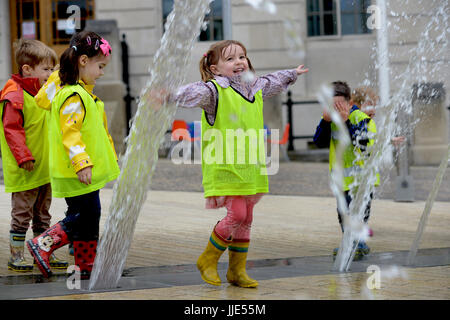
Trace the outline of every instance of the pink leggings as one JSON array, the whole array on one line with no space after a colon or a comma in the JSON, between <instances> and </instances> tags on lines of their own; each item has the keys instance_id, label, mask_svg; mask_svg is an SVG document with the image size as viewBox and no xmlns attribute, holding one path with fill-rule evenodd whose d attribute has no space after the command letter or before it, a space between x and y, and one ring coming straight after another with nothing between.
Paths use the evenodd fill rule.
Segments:
<instances>
[{"instance_id":1,"label":"pink leggings","mask_svg":"<svg viewBox=\"0 0 450 320\"><path fill-rule=\"evenodd\" d=\"M255 205L261 198L263 194L255 194L257 195L245 196L226 196L225 199L224 205L227 209L227 215L216 225L215 230L223 239L228 239L231 237L236 240L246 241L250 241L250 231L253 218L253 209Z\"/></svg>"}]
</instances>

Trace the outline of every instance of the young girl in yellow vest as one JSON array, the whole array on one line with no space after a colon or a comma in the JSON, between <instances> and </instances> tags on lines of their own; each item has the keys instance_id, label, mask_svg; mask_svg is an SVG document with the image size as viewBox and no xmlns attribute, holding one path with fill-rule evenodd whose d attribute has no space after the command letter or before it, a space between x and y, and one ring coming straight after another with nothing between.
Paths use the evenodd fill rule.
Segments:
<instances>
[{"instance_id":1,"label":"young girl in yellow vest","mask_svg":"<svg viewBox=\"0 0 450 320\"><path fill-rule=\"evenodd\" d=\"M101 211L99 191L107 183L117 178L120 173L112 140L108 132L104 104L92 92L97 79L104 75L104 70L111 58L111 48L106 40L92 32L84 31L74 35L69 46L63 53L60 60L60 71L52 75L36 97L40 107L50 109L49 129L50 153L50 178L54 197L65 198L68 208L64 219L27 243L28 249L37 261L40 270L46 278L51 275L48 258L53 251L69 242L73 242L75 263L80 269L82 278L89 278L94 261L99 233L99 224Z\"/></svg>"},{"instance_id":2,"label":"young girl in yellow vest","mask_svg":"<svg viewBox=\"0 0 450 320\"><path fill-rule=\"evenodd\" d=\"M247 71L254 71L243 44L237 41L225 40L213 44L200 60L200 72L203 80L183 87L177 91L175 99L182 107L202 107L202 162L203 184L207 208L215 209L223 207L227 208L227 215L214 227L206 248L197 261L197 266L204 281L213 285L221 285L217 269L218 260L225 250L229 249L229 268L226 276L229 283L243 287L256 287L259 283L247 275L245 268L250 239L250 231L253 218L253 209L255 205L268 190L268 182L264 146L257 143L245 143L245 146L230 142L226 134L255 133L257 140L261 143L261 134L264 127L263 112L263 99L269 98L281 92L296 81L297 76L307 72L302 65L295 69L276 72L249 81L245 80ZM255 152L261 156L258 161L250 161L251 157ZM239 161L240 150L245 156L245 161Z\"/></svg>"},{"instance_id":3,"label":"young girl in yellow vest","mask_svg":"<svg viewBox=\"0 0 450 320\"><path fill-rule=\"evenodd\" d=\"M19 72L15 74L8 80L0 94L0 139L2 155L5 191L11 193L12 209L11 213L10 248L11 255L8 264L8 269L21 272L31 271L34 265L27 262L24 257L24 246L26 234L31 221L34 235L40 234L50 226L51 216L49 212L52 196L48 166L48 141L47 112L36 105L34 98L53 70L58 61L56 53L50 48L38 40L21 39L16 43L15 58ZM66 268L69 263L57 259L54 255L50 255L50 265L54 268Z\"/></svg>"}]
</instances>

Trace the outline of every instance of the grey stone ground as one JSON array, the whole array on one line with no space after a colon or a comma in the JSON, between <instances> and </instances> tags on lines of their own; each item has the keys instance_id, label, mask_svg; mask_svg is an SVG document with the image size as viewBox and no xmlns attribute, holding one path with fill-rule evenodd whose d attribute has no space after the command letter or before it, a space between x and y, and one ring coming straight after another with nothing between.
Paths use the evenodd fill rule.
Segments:
<instances>
[{"instance_id":1,"label":"grey stone ground","mask_svg":"<svg viewBox=\"0 0 450 320\"><path fill-rule=\"evenodd\" d=\"M395 188L395 170L382 174L382 184L377 190L371 223L376 235L371 241L372 253L366 260L352 264L352 272L341 274L332 271L332 250L340 241L335 212L335 202L328 184L328 164L324 162L282 162L276 175L269 176L271 196L265 197L258 209L258 219L253 229L253 241L247 267L249 271L261 284L258 290L239 290L225 284L218 288L211 288L203 283L194 265L198 255L203 249L211 228L223 213L204 209L201 180L201 166L197 164L176 165L168 159L159 159L153 176L150 194L142 211L128 256L127 263L119 288L101 293L67 289L65 272L59 273L47 282L37 270L29 274L16 274L6 269L9 216L4 214L0 220L2 245L0 255L0 299L42 298L69 299L239 299L373 299L363 295L362 289L367 277L367 265L377 264L381 266L396 265L402 266L414 235L427 198L437 172L437 167L412 167L411 171L415 184L415 202L402 204L392 201ZM449 266L448 211L450 188L449 169L447 169L418 254L418 262L414 267L405 269L410 278L392 281L377 292L376 299L449 299ZM55 199L52 205L55 220L61 219L65 208L64 199ZM102 190L103 224L112 194L112 189ZM9 195L2 193L0 203L3 213L10 209ZM225 254L219 267L223 280L227 263ZM66 250L61 250L59 256L71 261Z\"/></svg>"},{"instance_id":2,"label":"grey stone ground","mask_svg":"<svg viewBox=\"0 0 450 320\"><path fill-rule=\"evenodd\" d=\"M278 172L274 175L269 175L269 193L274 195L311 196L328 197L333 196L329 186L328 163L321 161L291 161L289 162L280 162ZM164 158L160 158L157 163L156 169L152 178L151 190L183 191L190 192L203 192L202 183L201 164L174 164L170 159ZM411 166L410 171L414 181L415 195L415 200L426 200L429 194L437 173L437 166ZM395 199L396 186L395 181L397 173L395 168L388 168L381 173L381 185L376 189L375 198L384 199ZM450 201L450 167L448 167L435 201ZM3 173L0 169L0 183L3 184ZM320 160L324 159L323 154L321 156L314 160ZM113 182L106 186L112 188Z\"/></svg>"},{"instance_id":3,"label":"grey stone ground","mask_svg":"<svg viewBox=\"0 0 450 320\"><path fill-rule=\"evenodd\" d=\"M329 187L328 167L328 163L322 162L308 162L293 161L289 162L281 162L278 173L274 175L269 176L269 185L270 195L318 196L329 197L333 195ZM157 190L180 191L193 191L202 192L201 175L201 165L197 164L184 164L176 165L167 159L159 159L152 181L151 190ZM437 173L437 167L412 166L411 169L411 174L414 180L415 190L415 200L426 200L430 191ZM395 189L396 169L394 168L388 172L382 172L381 185L377 188L375 197L382 199L394 199ZM450 168L447 168L446 172L436 199L436 201L450 201Z\"/></svg>"}]
</instances>

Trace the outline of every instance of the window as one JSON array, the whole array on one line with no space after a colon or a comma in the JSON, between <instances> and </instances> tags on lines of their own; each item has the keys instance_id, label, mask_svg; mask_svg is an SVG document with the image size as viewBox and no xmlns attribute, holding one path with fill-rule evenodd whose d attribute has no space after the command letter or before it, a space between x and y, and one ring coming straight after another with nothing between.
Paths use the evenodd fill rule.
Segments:
<instances>
[{"instance_id":1,"label":"window","mask_svg":"<svg viewBox=\"0 0 450 320\"><path fill-rule=\"evenodd\" d=\"M86 20L94 18L94 4L92 0L74 0L70 1L52 0L51 8L52 38L52 44L56 45L61 44L69 44L72 35L77 31L84 30L86 24ZM78 21L79 25L77 26L78 30L76 30L68 24L68 19L72 14L76 15L79 13ZM71 8L74 8L72 12Z\"/></svg>"},{"instance_id":2,"label":"window","mask_svg":"<svg viewBox=\"0 0 450 320\"><path fill-rule=\"evenodd\" d=\"M87 19L94 19L94 0L74 0L70 1L52 0L46 0L42 1L34 0L21 0L15 2L11 12L15 13L13 20L14 25L12 29L16 31L12 36L17 39L22 37L26 38L37 39L45 42L49 45L68 44L73 34L76 30L69 27L68 18L73 14L78 15L76 18L78 22L77 31L84 29ZM49 33L47 29L48 24L46 23L49 19L51 22ZM76 9L68 10L69 7Z\"/></svg>"},{"instance_id":3,"label":"window","mask_svg":"<svg viewBox=\"0 0 450 320\"><path fill-rule=\"evenodd\" d=\"M45 43L54 49L59 56L66 48L73 34L84 29L86 24L86 20L95 18L95 0L9 0L10 6L10 22L12 59L14 59L13 46L14 41L20 38L36 39ZM12 61L13 71L17 72L14 61Z\"/></svg>"},{"instance_id":4,"label":"window","mask_svg":"<svg viewBox=\"0 0 450 320\"><path fill-rule=\"evenodd\" d=\"M12 32L12 38L18 39L22 37L28 39L40 39L40 27L41 23L40 12L40 6L39 1L35 0L23 0L21 1L17 1L15 4L11 3L11 10L15 12L15 14L11 20L15 21L13 28L11 28Z\"/></svg>"},{"instance_id":5,"label":"window","mask_svg":"<svg viewBox=\"0 0 450 320\"><path fill-rule=\"evenodd\" d=\"M371 5L371 0L308 0L307 2L308 36L312 37L317 36L330 36L356 34L366 34L371 32L371 30L367 28L366 22L369 16L366 9Z\"/></svg>"},{"instance_id":6,"label":"window","mask_svg":"<svg viewBox=\"0 0 450 320\"><path fill-rule=\"evenodd\" d=\"M336 6L336 2L333 0L307 0L308 24L308 36L333 35L337 35L337 25Z\"/></svg>"},{"instance_id":7,"label":"window","mask_svg":"<svg viewBox=\"0 0 450 320\"><path fill-rule=\"evenodd\" d=\"M210 7L210 11L205 18L205 22L207 22L207 26L206 30L202 30L199 37L199 41L216 41L224 39L223 12L222 4L223 0L216 0L211 3ZM163 24L165 24L167 17L172 10L173 6L173 0L162 0L163 16Z\"/></svg>"}]
</instances>

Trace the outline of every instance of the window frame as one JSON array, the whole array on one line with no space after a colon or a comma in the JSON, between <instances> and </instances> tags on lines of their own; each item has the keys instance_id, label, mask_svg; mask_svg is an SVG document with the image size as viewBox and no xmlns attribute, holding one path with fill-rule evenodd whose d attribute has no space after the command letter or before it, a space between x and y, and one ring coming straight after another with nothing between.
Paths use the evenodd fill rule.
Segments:
<instances>
[{"instance_id":1,"label":"window frame","mask_svg":"<svg viewBox=\"0 0 450 320\"><path fill-rule=\"evenodd\" d=\"M316 35L310 36L307 31L307 40L327 40L340 39L344 37L361 37L361 36L365 37L373 35L373 32L364 33L342 34L341 11L341 5L340 0L333 0L336 6L336 20L337 34L333 35ZM306 30L308 30L308 20L310 16L308 9L306 6ZM319 13L323 16L322 4L322 0L319 0ZM321 19L321 30L323 23L323 19ZM370 0L370 4L372 4L372 0ZM358 12L362 14L362 11ZM306 4L307 6L307 1Z\"/></svg>"},{"instance_id":2,"label":"window frame","mask_svg":"<svg viewBox=\"0 0 450 320\"><path fill-rule=\"evenodd\" d=\"M9 20L10 30L11 60L12 70L15 74L18 70L15 62L14 47L14 42L19 38L19 32L23 22L32 21L22 19L23 15L21 12L23 3L36 3L39 8L33 7L33 20L35 24L35 39L39 40L43 42L54 50L58 56L68 47L68 43L57 43L54 41L53 30L54 25L53 24L52 7L53 3L58 3L58 0L24 0L26 1L9 0L9 6L10 22ZM95 0L84 0L86 4L91 6L91 16L88 16L86 20L95 20L96 16L95 7ZM20 29L19 24L21 24Z\"/></svg>"},{"instance_id":3,"label":"window frame","mask_svg":"<svg viewBox=\"0 0 450 320\"><path fill-rule=\"evenodd\" d=\"M200 40L200 37L197 38L197 42L211 42L223 40L228 39L232 39L232 33L231 10L231 0L220 0L222 3L222 11L221 15L222 27L222 39L214 40L214 31L211 25L214 26L214 19L212 16L213 23L208 22L208 28L210 31L209 40ZM165 26L165 22L167 17L164 16L164 9L163 11L165 1L175 1L173 0L161 0L162 27L162 31L164 34ZM208 19L205 19L205 21L209 21L211 19L211 15ZM170 14L171 10L169 13Z\"/></svg>"}]
</instances>

